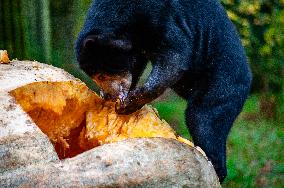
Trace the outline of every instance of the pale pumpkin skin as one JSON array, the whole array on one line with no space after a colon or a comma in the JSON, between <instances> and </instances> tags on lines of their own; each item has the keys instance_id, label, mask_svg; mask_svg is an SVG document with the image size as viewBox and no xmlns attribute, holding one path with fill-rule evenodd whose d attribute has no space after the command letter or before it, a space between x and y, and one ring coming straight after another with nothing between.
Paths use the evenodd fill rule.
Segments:
<instances>
[{"instance_id":1,"label":"pale pumpkin skin","mask_svg":"<svg viewBox=\"0 0 284 188\"><path fill-rule=\"evenodd\" d=\"M88 186L108 186L112 187L139 186L157 187L178 186L178 187L186 185L190 186L215 187L220 187L218 179L210 162L195 148L172 139L156 138L146 138L130 139L97 147L72 158L63 160L59 160L58 156L50 140L37 126L34 121L23 109L11 95L14 90L35 82L58 83L77 83L79 81L64 71L54 67L36 62L27 61L23 62L17 61L12 61L11 64L0 64L0 71L0 152L2 157L0 159L0 187L11 186L9 187L28 186L38 187L47 186L75 186L79 187ZM158 116L154 116L155 112L150 110L151 117L156 121ZM55 111L60 114L60 108L54 108ZM169 134L172 138L174 134Z\"/></svg>"}]
</instances>

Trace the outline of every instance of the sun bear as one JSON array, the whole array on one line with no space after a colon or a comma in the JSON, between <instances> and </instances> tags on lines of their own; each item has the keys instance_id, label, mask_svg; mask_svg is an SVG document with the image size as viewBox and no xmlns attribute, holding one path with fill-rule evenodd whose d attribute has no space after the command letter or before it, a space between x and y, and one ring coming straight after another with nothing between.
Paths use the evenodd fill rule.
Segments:
<instances>
[{"instance_id":1,"label":"sun bear","mask_svg":"<svg viewBox=\"0 0 284 188\"><path fill-rule=\"evenodd\" d=\"M238 34L236 30L219 1L215 0L103 0L94 0L87 15L85 23L78 37L75 48L78 62L81 68L96 81L102 89L104 98L111 100L120 99L116 107L117 113L124 114L132 113L161 95L167 88L171 88L184 99L188 101L188 106L185 113L186 117L186 122L195 144L202 148L212 162L219 178L222 183L227 174L226 163L226 142L231 126L241 110L248 95L252 76L248 65L246 56ZM148 62L152 62L152 71L142 87L136 85Z\"/></svg>"}]
</instances>

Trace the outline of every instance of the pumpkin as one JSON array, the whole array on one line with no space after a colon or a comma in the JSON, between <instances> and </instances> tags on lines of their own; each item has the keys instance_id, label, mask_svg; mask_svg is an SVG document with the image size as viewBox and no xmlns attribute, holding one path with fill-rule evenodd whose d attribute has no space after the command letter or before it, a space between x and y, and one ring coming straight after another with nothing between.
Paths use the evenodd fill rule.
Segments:
<instances>
[{"instance_id":1,"label":"pumpkin","mask_svg":"<svg viewBox=\"0 0 284 188\"><path fill-rule=\"evenodd\" d=\"M13 61L9 64L0 64L0 71L0 187L11 186L18 186L39 187L46 186L83 187L87 186L102 187L137 187L141 186L152 187L192 186L209 187L220 187L217 176L211 163L206 157L200 148L196 147L189 141L177 136L168 123L160 119L157 112L153 107L146 105L140 110L130 115L119 115L115 113L114 104L103 100L94 93L82 82L61 69L48 65L30 61Z\"/></svg>"}]
</instances>

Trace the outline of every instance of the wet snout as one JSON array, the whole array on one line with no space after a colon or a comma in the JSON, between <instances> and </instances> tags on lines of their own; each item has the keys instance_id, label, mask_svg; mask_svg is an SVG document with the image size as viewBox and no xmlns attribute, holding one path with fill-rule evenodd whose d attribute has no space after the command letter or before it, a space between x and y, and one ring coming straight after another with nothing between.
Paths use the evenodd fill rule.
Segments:
<instances>
[{"instance_id":1,"label":"wet snout","mask_svg":"<svg viewBox=\"0 0 284 188\"><path fill-rule=\"evenodd\" d=\"M98 85L101 89L102 90L101 95L104 99L116 101L118 99L123 100L127 95L129 91L131 84L132 80L132 76L130 73L126 72L125 73L115 74L117 75L112 75L104 73L100 73L93 76L92 77L92 78Z\"/></svg>"}]
</instances>

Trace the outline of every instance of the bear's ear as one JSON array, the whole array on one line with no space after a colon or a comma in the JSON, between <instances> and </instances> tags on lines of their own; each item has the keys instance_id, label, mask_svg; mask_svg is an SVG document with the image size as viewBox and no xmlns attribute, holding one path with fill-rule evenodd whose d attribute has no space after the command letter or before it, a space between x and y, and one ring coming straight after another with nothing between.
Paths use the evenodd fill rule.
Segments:
<instances>
[{"instance_id":1,"label":"bear's ear","mask_svg":"<svg viewBox=\"0 0 284 188\"><path fill-rule=\"evenodd\" d=\"M83 48L85 49L89 49L95 46L96 40L95 38L91 37L87 37L83 42Z\"/></svg>"},{"instance_id":2,"label":"bear's ear","mask_svg":"<svg viewBox=\"0 0 284 188\"><path fill-rule=\"evenodd\" d=\"M97 47L104 47L117 50L126 52L131 50L132 49L132 45L130 41L126 39L114 39L113 37L106 35L88 35L84 40L82 45L84 49L89 49Z\"/></svg>"}]
</instances>

